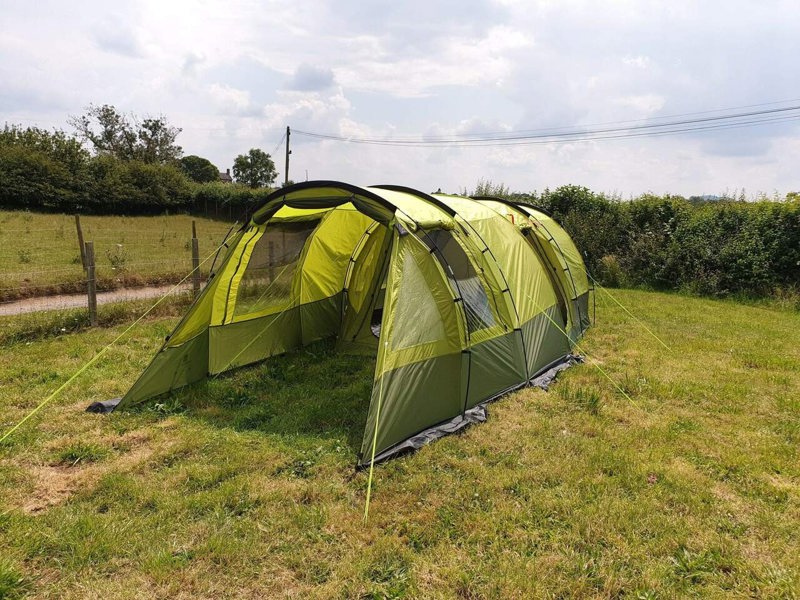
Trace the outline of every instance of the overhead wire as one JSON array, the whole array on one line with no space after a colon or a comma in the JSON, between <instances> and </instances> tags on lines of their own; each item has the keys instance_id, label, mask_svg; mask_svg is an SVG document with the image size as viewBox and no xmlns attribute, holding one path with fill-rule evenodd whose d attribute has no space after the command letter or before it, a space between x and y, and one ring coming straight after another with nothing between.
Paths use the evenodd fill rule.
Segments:
<instances>
[{"instance_id":1,"label":"overhead wire","mask_svg":"<svg viewBox=\"0 0 800 600\"><path fill-rule=\"evenodd\" d=\"M685 133L715 129L724 129L792 121L800 119L800 104L792 106L678 120L661 123L649 123L616 127L609 127L568 131L565 127L542 130L534 130L487 134L468 134L446 137L419 136L414 138L376 138L347 136L306 131L298 129L293 130L297 134L316 139L362 144L419 147L527 145L615 139Z\"/></svg>"}]
</instances>

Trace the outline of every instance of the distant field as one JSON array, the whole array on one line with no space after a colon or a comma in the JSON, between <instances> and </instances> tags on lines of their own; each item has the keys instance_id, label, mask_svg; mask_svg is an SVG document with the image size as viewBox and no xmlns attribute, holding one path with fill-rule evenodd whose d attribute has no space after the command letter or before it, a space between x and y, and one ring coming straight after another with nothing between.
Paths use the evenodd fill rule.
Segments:
<instances>
[{"instance_id":1,"label":"distant field","mask_svg":"<svg viewBox=\"0 0 800 600\"><path fill-rule=\"evenodd\" d=\"M98 289L105 290L128 286L177 282L191 270L191 221L196 219L201 258L207 256L221 241L232 224L225 222L179 215L147 217L91 216L81 218L85 241L94 241L97 269ZM85 277L81 263L74 218L70 215L47 214L0 210L0 301L58 293L81 292L85 290ZM208 271L210 261L203 266L203 273Z\"/></svg>"},{"instance_id":2,"label":"distant field","mask_svg":"<svg viewBox=\"0 0 800 600\"><path fill-rule=\"evenodd\" d=\"M582 344L591 361L565 372L550 392L524 389L491 405L489 421L377 468L370 521L362 523L367 476L353 470L369 398L373 361L338 354L326 342L220 378L134 412L100 416L83 413L89 401L120 396L144 367L178 318L164 316L145 322L0 448L0 597L197 598L239 597L356 598L796 598L800 580L800 314L657 293L615 291L672 349L667 351L601 293L598 298L598 322ZM0 352L0 430L6 431L123 329L122 325L36 341L9 338ZM631 397L631 403L591 364L592 359Z\"/></svg>"}]
</instances>

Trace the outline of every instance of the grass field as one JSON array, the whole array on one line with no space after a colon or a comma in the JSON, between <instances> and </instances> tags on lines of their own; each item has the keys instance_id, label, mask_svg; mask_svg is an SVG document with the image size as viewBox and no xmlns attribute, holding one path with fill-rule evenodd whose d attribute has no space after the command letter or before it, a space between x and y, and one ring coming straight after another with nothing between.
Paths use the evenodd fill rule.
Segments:
<instances>
[{"instance_id":1,"label":"grass field","mask_svg":"<svg viewBox=\"0 0 800 600\"><path fill-rule=\"evenodd\" d=\"M372 361L335 354L325 342L218 379L135 412L98 416L82 412L90 401L119 396L142 369L175 322L175 316L148 320L0 448L0 597L120 598L147 597L557 598L798 597L800 579L800 314L737 304L646 292L615 291L672 349L665 350L613 303L598 295L598 321L582 345L591 360L564 373L550 392L522 390L491 405L489 421L377 468L369 523L362 522L367 477L352 470L369 399ZM123 329L121 325L35 341L8 342L0 354L0 426L4 432ZM591 363L594 359L631 398L629 402Z\"/></svg>"},{"instance_id":2,"label":"grass field","mask_svg":"<svg viewBox=\"0 0 800 600\"><path fill-rule=\"evenodd\" d=\"M80 218L85 240L94 242L97 268L98 289L105 290L121 287L180 281L191 269L191 221L196 220L201 258L215 250L230 228L230 223L181 215L146 217L88 216ZM85 276L82 268L74 216L0 210L0 301L59 293L81 292L85 290ZM210 261L203 266L204 273L209 269Z\"/></svg>"}]
</instances>

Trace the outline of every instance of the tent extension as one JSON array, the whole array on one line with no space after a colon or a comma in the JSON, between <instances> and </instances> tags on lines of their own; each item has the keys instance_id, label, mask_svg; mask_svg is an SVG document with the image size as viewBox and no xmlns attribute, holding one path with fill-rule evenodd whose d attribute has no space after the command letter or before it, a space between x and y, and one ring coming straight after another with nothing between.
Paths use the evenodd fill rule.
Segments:
<instances>
[{"instance_id":1,"label":"tent extension","mask_svg":"<svg viewBox=\"0 0 800 600\"><path fill-rule=\"evenodd\" d=\"M588 280L581 256L567 233L542 211L501 199L429 194L398 186L360 187L331 180L296 184L272 193L244 226L227 241L225 254L201 294L117 407L122 409L225 371L251 364L324 338L335 337L339 351L377 355L373 387L358 465L379 461L485 418L485 403L569 362L572 346L588 326Z\"/></svg>"}]
</instances>

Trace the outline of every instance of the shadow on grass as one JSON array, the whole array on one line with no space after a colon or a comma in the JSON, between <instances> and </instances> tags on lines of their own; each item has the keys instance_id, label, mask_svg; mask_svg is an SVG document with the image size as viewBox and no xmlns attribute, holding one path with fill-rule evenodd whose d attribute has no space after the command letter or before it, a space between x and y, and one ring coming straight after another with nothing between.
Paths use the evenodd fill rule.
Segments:
<instances>
[{"instance_id":1,"label":"shadow on grass","mask_svg":"<svg viewBox=\"0 0 800 600\"><path fill-rule=\"evenodd\" d=\"M218 426L229 427L239 431L249 430L278 435L301 435L346 441L355 453L360 448L368 410L375 365L374 357L341 354L335 350L333 339L318 342L296 351L271 358L261 363L240 369L185 389L153 405L151 409L167 412L183 412L187 416Z\"/></svg>"}]
</instances>

